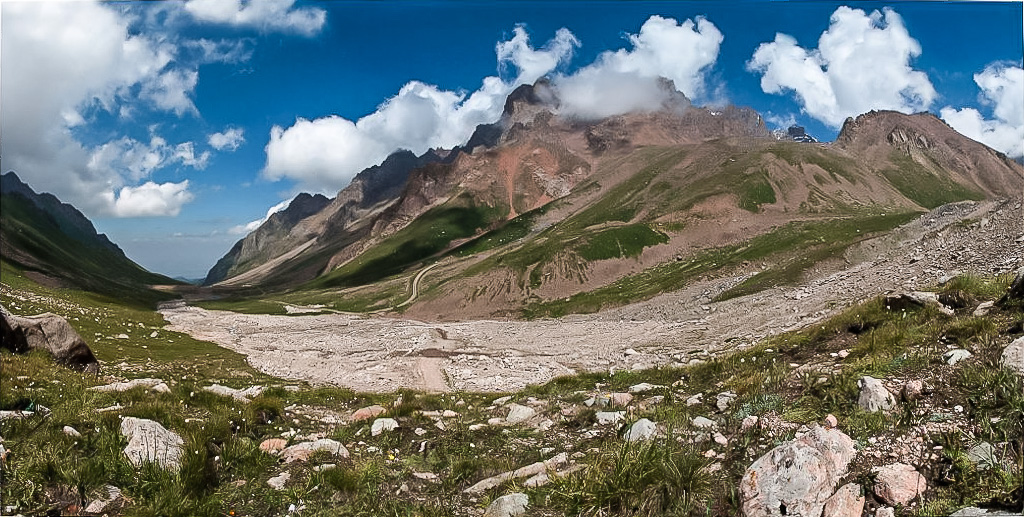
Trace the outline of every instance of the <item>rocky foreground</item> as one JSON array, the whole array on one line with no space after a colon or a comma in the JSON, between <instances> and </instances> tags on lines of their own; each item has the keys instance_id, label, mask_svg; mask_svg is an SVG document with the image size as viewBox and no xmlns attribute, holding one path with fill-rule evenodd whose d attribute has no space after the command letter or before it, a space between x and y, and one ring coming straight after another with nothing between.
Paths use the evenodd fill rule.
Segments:
<instances>
[{"instance_id":1,"label":"rocky foreground","mask_svg":"<svg viewBox=\"0 0 1024 517\"><path fill-rule=\"evenodd\" d=\"M380 395L288 384L269 377L259 381L147 377L99 378L60 368L43 355L1 355L7 383L0 417L5 473L4 512L32 514L53 510L66 514L257 515L724 515L767 516L1012 515L1021 511L1024 452L1024 302L1011 294L1024 280L1002 277L956 277L932 291L907 291L859 304L803 331L783 334L743 350L682 366L571 376L501 396L462 391L440 394L404 390Z\"/></svg>"}]
</instances>

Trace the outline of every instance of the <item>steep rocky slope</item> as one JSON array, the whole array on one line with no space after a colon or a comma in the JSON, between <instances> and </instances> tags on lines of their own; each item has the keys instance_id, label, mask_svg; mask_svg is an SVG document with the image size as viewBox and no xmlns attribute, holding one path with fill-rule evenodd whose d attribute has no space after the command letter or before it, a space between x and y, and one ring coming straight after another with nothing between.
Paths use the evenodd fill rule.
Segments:
<instances>
[{"instance_id":1,"label":"steep rocky slope","mask_svg":"<svg viewBox=\"0 0 1024 517\"><path fill-rule=\"evenodd\" d=\"M835 143L780 141L767 131L760 116L747 108L696 108L678 94L656 111L585 121L559 115L558 93L545 81L513 91L498 122L480 127L467 144L430 163L409 170L408 179L393 198L380 198L372 208L336 217L340 197L308 221L322 225L306 232L308 246L265 262L259 270L221 283L285 289L309 281L302 289L324 300L350 297L345 289L358 289L359 297L385 303L418 268L441 259L443 266L432 271L423 296L407 310L421 317L445 317L456 306L464 316L523 314L537 316L596 310L681 287L672 261L699 265L687 274L699 276L752 260L763 260L781 280L790 280L815 262L829 258L869 235L884 233L916 214L947 202L1015 196L1024 184L1024 167L959 134L930 114L870 113L848 122ZM650 284L653 288L635 295L607 296L618 283Z\"/></svg>"},{"instance_id":2,"label":"steep rocky slope","mask_svg":"<svg viewBox=\"0 0 1024 517\"><path fill-rule=\"evenodd\" d=\"M123 251L102 234L97 233L91 221L75 208L46 193L37 194L12 171L2 175L0 186L0 255L5 263L24 270L37 280L47 284L74 286L96 292L148 303L165 297L149 290L148 286L156 284L177 284L181 282L149 272L126 257Z\"/></svg>"}]
</instances>

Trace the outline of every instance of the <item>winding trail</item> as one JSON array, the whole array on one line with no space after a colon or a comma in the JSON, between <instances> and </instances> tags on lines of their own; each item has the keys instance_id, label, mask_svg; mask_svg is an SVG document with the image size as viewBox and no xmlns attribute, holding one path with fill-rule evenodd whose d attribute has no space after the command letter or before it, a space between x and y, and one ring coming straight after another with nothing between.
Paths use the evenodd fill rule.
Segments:
<instances>
[{"instance_id":1,"label":"winding trail","mask_svg":"<svg viewBox=\"0 0 1024 517\"><path fill-rule=\"evenodd\" d=\"M440 265L440 262L436 262L429 265L420 270L414 278L412 282L410 298L395 306L394 308L402 307L410 304L418 298L419 285L424 275L432 269Z\"/></svg>"}]
</instances>

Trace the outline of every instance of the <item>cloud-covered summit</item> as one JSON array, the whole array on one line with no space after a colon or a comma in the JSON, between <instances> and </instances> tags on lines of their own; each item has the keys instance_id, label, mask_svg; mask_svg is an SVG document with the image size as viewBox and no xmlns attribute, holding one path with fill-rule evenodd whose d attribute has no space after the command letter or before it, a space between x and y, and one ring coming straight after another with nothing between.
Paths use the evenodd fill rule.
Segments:
<instances>
[{"instance_id":1,"label":"cloud-covered summit","mask_svg":"<svg viewBox=\"0 0 1024 517\"><path fill-rule=\"evenodd\" d=\"M359 171L379 163L391 153L404 148L419 155L431 148L450 148L465 143L478 125L497 121L507 96L516 87L550 75L561 99L560 115L582 118L599 118L634 111L659 109L670 93L660 83L662 77L672 80L678 90L691 98L701 98L707 89L705 75L717 59L724 35L706 18L682 21L653 15L642 25L639 33L628 36L630 48L604 52L595 61L571 74L558 72L568 64L580 42L567 28L560 29L541 48L532 47L524 25L515 26L512 38L496 45L497 69L504 74L484 78L479 89L470 94L448 91L417 81L410 81L374 112L354 122L333 114L312 120L299 117L291 127L273 126L266 149L267 158L263 173L270 181L288 178L298 182L297 189L331 194L346 186Z\"/></svg>"}]
</instances>

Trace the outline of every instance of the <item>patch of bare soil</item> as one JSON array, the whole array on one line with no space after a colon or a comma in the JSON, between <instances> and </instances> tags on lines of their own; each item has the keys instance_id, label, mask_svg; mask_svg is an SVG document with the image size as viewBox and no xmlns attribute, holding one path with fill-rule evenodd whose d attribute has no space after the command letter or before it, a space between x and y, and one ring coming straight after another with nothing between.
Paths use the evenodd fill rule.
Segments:
<instances>
[{"instance_id":1,"label":"patch of bare soil","mask_svg":"<svg viewBox=\"0 0 1024 517\"><path fill-rule=\"evenodd\" d=\"M391 391L403 387L431 390L509 391L575 372L679 364L748 345L765 337L813 324L848 306L881 294L927 287L958 273L999 274L1024 266L1024 215L1019 198L1007 201L967 202L941 207L889 235L864 242L847 253L847 263L820 269L800 286L773 289L750 296L714 303L710 301L718 294L756 273L755 268L738 276L700 281L678 292L666 293L648 301L592 315L579 315L553 320L519 321L480 320L434 323L406 319L338 314L302 316L247 315L223 311L210 311L182 304L165 306L161 311L171 328L246 354L253 366L271 375L319 384L335 384L368 391Z\"/></svg>"}]
</instances>

